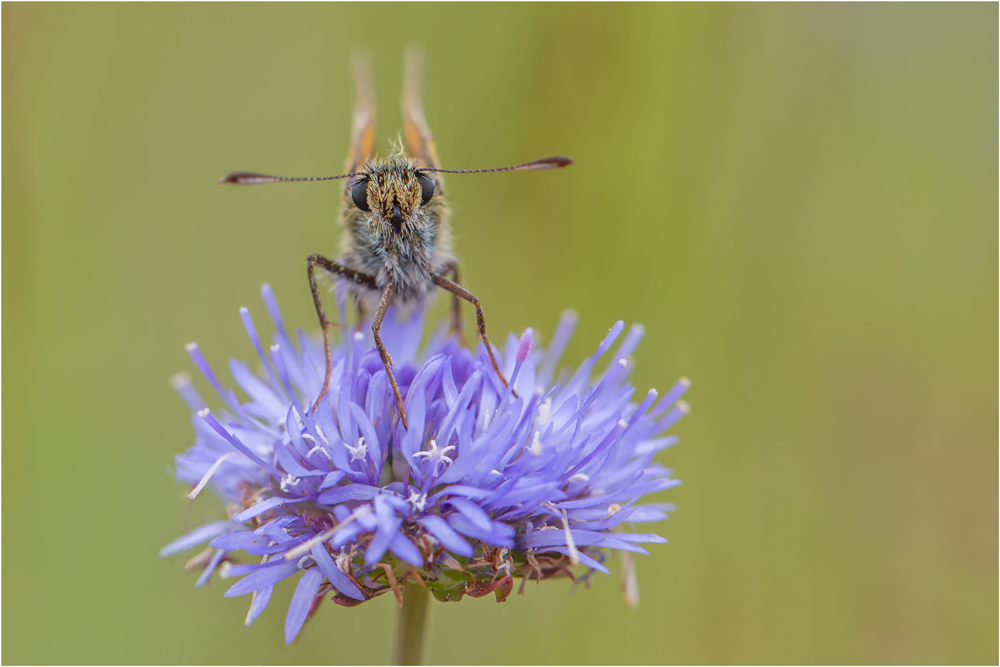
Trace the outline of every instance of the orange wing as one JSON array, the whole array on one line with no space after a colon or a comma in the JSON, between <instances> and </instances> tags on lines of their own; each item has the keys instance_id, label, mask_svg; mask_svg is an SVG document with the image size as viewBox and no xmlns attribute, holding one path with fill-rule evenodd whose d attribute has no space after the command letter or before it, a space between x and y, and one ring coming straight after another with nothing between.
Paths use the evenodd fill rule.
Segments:
<instances>
[{"instance_id":1,"label":"orange wing","mask_svg":"<svg viewBox=\"0 0 1000 667\"><path fill-rule=\"evenodd\" d=\"M406 56L403 102L404 132L407 154L418 162L418 166L440 168L433 137L428 127L423 113L422 96L423 55L419 50L411 49Z\"/></svg>"},{"instance_id":2,"label":"orange wing","mask_svg":"<svg viewBox=\"0 0 1000 667\"><path fill-rule=\"evenodd\" d=\"M353 172L361 170L368 159L375 154L375 124L376 112L372 84L370 60L364 56L356 55L352 61L352 66L356 89L356 98L352 131L351 145L346 164L345 172Z\"/></svg>"}]
</instances>

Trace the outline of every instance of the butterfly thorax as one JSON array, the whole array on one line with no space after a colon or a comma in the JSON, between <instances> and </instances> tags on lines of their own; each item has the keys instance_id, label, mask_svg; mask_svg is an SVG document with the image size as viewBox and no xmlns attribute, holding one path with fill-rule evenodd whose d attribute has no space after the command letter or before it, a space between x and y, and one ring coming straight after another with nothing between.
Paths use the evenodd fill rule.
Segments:
<instances>
[{"instance_id":1,"label":"butterfly thorax","mask_svg":"<svg viewBox=\"0 0 1000 667\"><path fill-rule=\"evenodd\" d=\"M393 302L423 302L433 291L432 273L442 273L454 260L448 210L441 181L428 172L421 172L416 162L398 150L387 158L372 158L365 164L364 174L347 182L343 191L342 233L341 238L342 263L350 268L375 276L379 292L355 284L351 290L358 299L375 300L386 286L394 284Z\"/></svg>"}]
</instances>

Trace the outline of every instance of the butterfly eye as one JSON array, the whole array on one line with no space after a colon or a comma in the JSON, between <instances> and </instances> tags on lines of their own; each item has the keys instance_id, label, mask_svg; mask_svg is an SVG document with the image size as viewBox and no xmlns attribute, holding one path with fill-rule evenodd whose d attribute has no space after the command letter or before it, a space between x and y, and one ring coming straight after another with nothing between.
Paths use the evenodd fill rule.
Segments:
<instances>
[{"instance_id":1,"label":"butterfly eye","mask_svg":"<svg viewBox=\"0 0 1000 667\"><path fill-rule=\"evenodd\" d=\"M369 212L370 208L367 199L367 190L368 182L366 178L358 181L351 186L351 195L354 203L361 211Z\"/></svg>"},{"instance_id":2,"label":"butterfly eye","mask_svg":"<svg viewBox=\"0 0 1000 667\"><path fill-rule=\"evenodd\" d=\"M421 205L426 205L432 198L435 191L436 183L433 177L427 174L421 172L417 172L417 179L421 187Z\"/></svg>"}]
</instances>

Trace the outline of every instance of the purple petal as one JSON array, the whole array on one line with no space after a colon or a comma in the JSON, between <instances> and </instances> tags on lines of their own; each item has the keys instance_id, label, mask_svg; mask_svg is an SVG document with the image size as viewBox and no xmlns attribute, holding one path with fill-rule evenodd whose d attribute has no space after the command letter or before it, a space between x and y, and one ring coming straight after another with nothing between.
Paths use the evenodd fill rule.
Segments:
<instances>
[{"instance_id":1,"label":"purple petal","mask_svg":"<svg viewBox=\"0 0 1000 667\"><path fill-rule=\"evenodd\" d=\"M273 383L273 388L280 387L280 382L274 372L266 357L259 337L254 324L247 308L240 308L241 321L243 321L244 327L255 349L262 364L265 368Z\"/></svg>"},{"instance_id":2,"label":"purple petal","mask_svg":"<svg viewBox=\"0 0 1000 667\"><path fill-rule=\"evenodd\" d=\"M691 384L687 378L681 378L663 397L652 411L651 416L656 417L666 409L670 407L687 392Z\"/></svg>"},{"instance_id":3,"label":"purple petal","mask_svg":"<svg viewBox=\"0 0 1000 667\"><path fill-rule=\"evenodd\" d=\"M203 376L212 386L223 400L232 408L233 406L229 404L228 395L201 351L197 343L192 342L186 346L186 350L192 360Z\"/></svg>"},{"instance_id":4,"label":"purple petal","mask_svg":"<svg viewBox=\"0 0 1000 667\"><path fill-rule=\"evenodd\" d=\"M351 500L372 500L381 493L381 488L360 484L346 485L348 486L335 487L320 494L317 499L317 502L324 505L336 505Z\"/></svg>"},{"instance_id":5,"label":"purple petal","mask_svg":"<svg viewBox=\"0 0 1000 667\"><path fill-rule=\"evenodd\" d=\"M273 291L270 285L266 283L261 286L260 293L270 316L277 330L278 335L282 338L288 340L288 335L283 320L280 308L274 296Z\"/></svg>"},{"instance_id":6,"label":"purple petal","mask_svg":"<svg viewBox=\"0 0 1000 667\"><path fill-rule=\"evenodd\" d=\"M196 588L199 588L209 581L212 574L218 566L226 552L222 550L217 550L210 560L205 569L196 582Z\"/></svg>"},{"instance_id":7,"label":"purple petal","mask_svg":"<svg viewBox=\"0 0 1000 667\"><path fill-rule=\"evenodd\" d=\"M336 470L326 475L319 488L322 490L336 486L347 474L340 470Z\"/></svg>"},{"instance_id":8,"label":"purple petal","mask_svg":"<svg viewBox=\"0 0 1000 667\"><path fill-rule=\"evenodd\" d=\"M293 561L286 561L282 559L275 565L253 572L236 583L225 592L224 597L234 597L248 594L268 586L272 586L298 571L297 562Z\"/></svg>"},{"instance_id":9,"label":"purple petal","mask_svg":"<svg viewBox=\"0 0 1000 667\"><path fill-rule=\"evenodd\" d=\"M260 502L234 516L231 521L234 523L241 523L249 520L279 506L301 502L308 500L308 498L296 499L289 499L277 497L273 497Z\"/></svg>"},{"instance_id":10,"label":"purple petal","mask_svg":"<svg viewBox=\"0 0 1000 667\"><path fill-rule=\"evenodd\" d=\"M393 518L390 526L380 526L365 551L365 560L367 565L371 566L378 562L388 549L394 537L399 534L398 530L402 523L402 519Z\"/></svg>"},{"instance_id":11,"label":"purple petal","mask_svg":"<svg viewBox=\"0 0 1000 667\"><path fill-rule=\"evenodd\" d=\"M281 414L284 410L284 403L267 384L250 371L245 363L232 359L230 359L230 372L236 382L245 393L255 402L265 409L268 414Z\"/></svg>"},{"instance_id":12,"label":"purple petal","mask_svg":"<svg viewBox=\"0 0 1000 667\"><path fill-rule=\"evenodd\" d=\"M350 579L347 575L336 566L335 562L324 545L318 545L312 548L312 554L316 562L319 569L339 592L350 598L362 601L366 599L364 595Z\"/></svg>"},{"instance_id":13,"label":"purple petal","mask_svg":"<svg viewBox=\"0 0 1000 667\"><path fill-rule=\"evenodd\" d=\"M619 538L618 534L601 533L583 530L571 530L573 540L577 547L586 546L593 546L630 551L647 554L645 550L634 545L630 542ZM539 530L518 537L517 548L534 548L542 552L545 547L557 546L562 547L567 546L565 530Z\"/></svg>"},{"instance_id":14,"label":"purple petal","mask_svg":"<svg viewBox=\"0 0 1000 667\"><path fill-rule=\"evenodd\" d=\"M445 502L454 507L474 524L478 527L487 531L491 530L492 520L488 514L477 505L470 501L460 497L454 497Z\"/></svg>"},{"instance_id":15,"label":"purple petal","mask_svg":"<svg viewBox=\"0 0 1000 667\"><path fill-rule=\"evenodd\" d=\"M258 590L254 596L245 621L245 626L251 625L267 606L271 598L273 590L273 586L267 586Z\"/></svg>"},{"instance_id":16,"label":"purple petal","mask_svg":"<svg viewBox=\"0 0 1000 667\"><path fill-rule=\"evenodd\" d=\"M230 531L232 527L228 521L218 521L203 525L166 545L160 550L159 555L162 558L167 557L194 547Z\"/></svg>"},{"instance_id":17,"label":"purple petal","mask_svg":"<svg viewBox=\"0 0 1000 667\"><path fill-rule=\"evenodd\" d=\"M227 533L216 538L210 542L210 546L228 551L233 551L244 550L252 546L266 547L269 542L268 538L251 531L240 531Z\"/></svg>"},{"instance_id":18,"label":"purple petal","mask_svg":"<svg viewBox=\"0 0 1000 667\"><path fill-rule=\"evenodd\" d=\"M424 559L418 548L405 536L396 532L390 543L389 548L394 554L402 560L416 567L422 567L424 564Z\"/></svg>"},{"instance_id":19,"label":"purple petal","mask_svg":"<svg viewBox=\"0 0 1000 667\"><path fill-rule=\"evenodd\" d=\"M614 514L610 516L606 516L600 519L596 520L573 524L574 528L593 531L607 530L624 522L632 520L630 517L634 514L636 507L624 507Z\"/></svg>"},{"instance_id":20,"label":"purple petal","mask_svg":"<svg viewBox=\"0 0 1000 667\"><path fill-rule=\"evenodd\" d=\"M285 625L285 635L286 645L290 645L298 633L309 614L315 597L323 578L323 573L317 568L312 568L307 570L300 579L290 604Z\"/></svg>"},{"instance_id":21,"label":"purple petal","mask_svg":"<svg viewBox=\"0 0 1000 667\"><path fill-rule=\"evenodd\" d=\"M539 371L537 379L538 384L544 387L549 385L557 365L571 337L578 319L575 312L568 310L561 315L559 323L546 352L542 366Z\"/></svg>"},{"instance_id":22,"label":"purple petal","mask_svg":"<svg viewBox=\"0 0 1000 667\"><path fill-rule=\"evenodd\" d=\"M180 373L171 378L171 385L178 393L189 407L196 412L205 408L206 404L192 384L189 376L185 373Z\"/></svg>"},{"instance_id":23,"label":"purple petal","mask_svg":"<svg viewBox=\"0 0 1000 667\"><path fill-rule=\"evenodd\" d=\"M491 545L513 547L515 530L512 526L496 522L491 523L490 530L484 530L460 514L451 514L446 518L451 527L457 531L469 537L480 539Z\"/></svg>"},{"instance_id":24,"label":"purple petal","mask_svg":"<svg viewBox=\"0 0 1000 667\"><path fill-rule=\"evenodd\" d=\"M418 520L428 531L432 535L448 550L458 555L466 557L470 557L474 554L474 550L470 544L460 535L443 519L436 515L428 515Z\"/></svg>"},{"instance_id":25,"label":"purple petal","mask_svg":"<svg viewBox=\"0 0 1000 667\"><path fill-rule=\"evenodd\" d=\"M221 436L235 448L241 452L277 479L281 479L282 475L273 465L262 460L246 445L222 426L207 409L198 413L201 418L217 433Z\"/></svg>"},{"instance_id":26,"label":"purple petal","mask_svg":"<svg viewBox=\"0 0 1000 667\"><path fill-rule=\"evenodd\" d=\"M581 551L577 550L576 555L579 560L582 564L592 568L605 574L610 574L610 570L602 564ZM571 555L569 548L555 547L550 547L545 549L545 552L557 552L567 556Z\"/></svg>"},{"instance_id":27,"label":"purple petal","mask_svg":"<svg viewBox=\"0 0 1000 667\"><path fill-rule=\"evenodd\" d=\"M368 448L368 454L374 462L380 462L382 457L381 454L380 444L374 428L361 406L356 403L352 402L350 408L354 421L364 437Z\"/></svg>"}]
</instances>

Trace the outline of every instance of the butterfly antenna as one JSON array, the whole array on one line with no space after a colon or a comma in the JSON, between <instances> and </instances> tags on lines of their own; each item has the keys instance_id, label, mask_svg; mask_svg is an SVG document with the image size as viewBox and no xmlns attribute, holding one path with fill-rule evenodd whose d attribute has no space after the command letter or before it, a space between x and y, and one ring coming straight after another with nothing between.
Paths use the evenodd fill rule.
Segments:
<instances>
[{"instance_id":1,"label":"butterfly antenna","mask_svg":"<svg viewBox=\"0 0 1000 667\"><path fill-rule=\"evenodd\" d=\"M352 172L344 174L332 176L314 177L287 177L268 175L250 172L234 172L219 180L219 183L228 183L240 185L253 185L269 183L284 182L325 181L342 179L366 174L363 172Z\"/></svg>"},{"instance_id":2,"label":"butterfly antenna","mask_svg":"<svg viewBox=\"0 0 1000 667\"><path fill-rule=\"evenodd\" d=\"M483 173L515 171L544 170L562 168L570 165L574 163L573 159L563 156L554 156L526 163L510 166L498 168L463 170L455 170L427 167L429 168L420 168L419 171L448 173L458 174L469 173Z\"/></svg>"}]
</instances>

